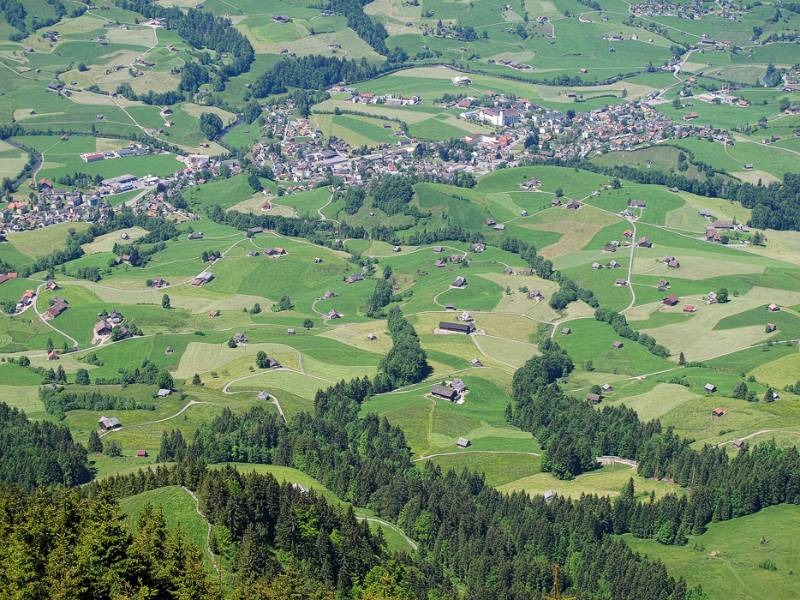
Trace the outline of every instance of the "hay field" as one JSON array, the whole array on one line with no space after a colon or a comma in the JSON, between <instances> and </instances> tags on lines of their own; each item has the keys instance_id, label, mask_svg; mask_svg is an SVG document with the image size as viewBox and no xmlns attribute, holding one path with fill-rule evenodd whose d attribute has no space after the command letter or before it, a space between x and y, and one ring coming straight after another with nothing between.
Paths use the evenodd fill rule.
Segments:
<instances>
[{"instance_id":1,"label":"hay field","mask_svg":"<svg viewBox=\"0 0 800 600\"><path fill-rule=\"evenodd\" d=\"M530 495L542 495L545 491L552 490L558 494L572 498L577 498L584 494L599 494L604 496L617 497L630 478L634 479L635 490L638 497L645 497L654 491L657 498L680 490L672 484L645 479L637 475L635 471L623 465L614 465L583 474L572 480L560 480L548 473L540 473L501 485L497 488L503 492L509 493L522 490Z\"/></svg>"},{"instance_id":2,"label":"hay field","mask_svg":"<svg viewBox=\"0 0 800 600\"><path fill-rule=\"evenodd\" d=\"M28 158L27 154L23 151L13 146L7 142L0 140L0 179L7 178L12 179L17 177L21 172L27 162Z\"/></svg>"}]
</instances>

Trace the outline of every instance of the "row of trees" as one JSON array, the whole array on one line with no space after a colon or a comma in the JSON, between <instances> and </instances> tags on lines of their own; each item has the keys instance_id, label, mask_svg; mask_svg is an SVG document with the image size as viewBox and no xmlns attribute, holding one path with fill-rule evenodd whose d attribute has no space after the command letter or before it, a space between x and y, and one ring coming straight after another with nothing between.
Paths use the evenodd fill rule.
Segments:
<instances>
[{"instance_id":1,"label":"row of trees","mask_svg":"<svg viewBox=\"0 0 800 600\"><path fill-rule=\"evenodd\" d=\"M313 55L300 57L291 57L278 62L275 66L253 82L250 91L256 97L261 98L273 94L286 92L288 87L318 90L323 90L338 82L351 82L370 79L389 69L387 64L373 64L363 59L359 61Z\"/></svg>"},{"instance_id":2,"label":"row of trees","mask_svg":"<svg viewBox=\"0 0 800 600\"><path fill-rule=\"evenodd\" d=\"M388 49L386 45L387 31L381 22L374 20L364 13L363 5L367 3L359 0L331 0L330 9L334 12L347 17L347 26L354 30L356 34L380 54L384 55L388 55Z\"/></svg>"},{"instance_id":3,"label":"row of trees","mask_svg":"<svg viewBox=\"0 0 800 600\"><path fill-rule=\"evenodd\" d=\"M39 388L39 398L42 402L48 414L63 418L66 412L73 410L105 411L112 410L155 410L155 404L151 402L142 402L130 397L124 397L98 391L68 391L62 386L47 385Z\"/></svg>"},{"instance_id":4,"label":"row of trees","mask_svg":"<svg viewBox=\"0 0 800 600\"><path fill-rule=\"evenodd\" d=\"M595 316L596 320L609 323L616 333L625 338L640 343L654 355L666 358L670 355L669 349L662 345L657 343L653 337L643 333L638 332L629 325L625 316L613 310L599 307L595 311Z\"/></svg>"}]
</instances>

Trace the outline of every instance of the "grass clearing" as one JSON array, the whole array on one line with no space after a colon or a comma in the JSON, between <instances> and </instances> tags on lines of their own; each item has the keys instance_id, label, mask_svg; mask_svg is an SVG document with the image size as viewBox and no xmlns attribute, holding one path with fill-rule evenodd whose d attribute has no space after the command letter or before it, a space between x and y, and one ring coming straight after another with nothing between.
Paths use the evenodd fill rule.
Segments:
<instances>
[{"instance_id":1,"label":"grass clearing","mask_svg":"<svg viewBox=\"0 0 800 600\"><path fill-rule=\"evenodd\" d=\"M498 487L500 491L508 493L519 491L523 491L530 495L540 495L549 490L554 490L557 494L573 498L577 498L584 494L596 494L604 496L616 497L630 478L634 479L636 494L639 498L648 497L652 491L659 497L679 490L677 486L664 482L645 479L637 475L635 471L625 465L612 465L579 476L572 480L560 480L549 473L539 473L513 481Z\"/></svg>"},{"instance_id":2,"label":"grass clearing","mask_svg":"<svg viewBox=\"0 0 800 600\"><path fill-rule=\"evenodd\" d=\"M764 590L768 590L771 598L793 598L797 590L796 574L800 569L800 538L795 533L800 527L800 508L791 504L764 508L758 513L723 522L711 523L704 535L690 536L686 546L664 546L652 540L638 539L626 534L623 538L632 549L645 555L652 560L662 560L672 575L684 577L690 586L701 585L711 600L756 600L764 597ZM758 566L769 559L777 566L774 571Z\"/></svg>"}]
</instances>

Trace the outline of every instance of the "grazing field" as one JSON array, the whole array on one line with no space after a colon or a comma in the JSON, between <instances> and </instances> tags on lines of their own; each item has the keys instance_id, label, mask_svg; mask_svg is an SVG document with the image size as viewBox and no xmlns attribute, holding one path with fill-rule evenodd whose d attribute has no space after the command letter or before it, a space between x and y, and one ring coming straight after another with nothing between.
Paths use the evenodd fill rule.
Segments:
<instances>
[{"instance_id":1,"label":"grazing field","mask_svg":"<svg viewBox=\"0 0 800 600\"><path fill-rule=\"evenodd\" d=\"M7 178L12 179L17 177L24 167L28 159L26 153L4 141L0 141L0 179Z\"/></svg>"},{"instance_id":2,"label":"grazing field","mask_svg":"<svg viewBox=\"0 0 800 600\"><path fill-rule=\"evenodd\" d=\"M646 497L653 493L657 496L675 492L676 488L671 484L644 479L635 474L630 468L623 465L615 465L592 472L586 473L568 481L560 480L548 473L541 473L521 478L499 486L500 491L508 492L523 491L532 495L540 495L551 489L560 495L577 498L584 494L596 494L613 497L618 495L629 480L633 476L636 493L641 497Z\"/></svg>"},{"instance_id":3,"label":"grazing field","mask_svg":"<svg viewBox=\"0 0 800 600\"><path fill-rule=\"evenodd\" d=\"M623 538L634 550L644 554L650 559L661 560L671 572L684 577L690 585L702 585L709 598L745 600L761 598L766 588L774 597L791 598L796 589L795 574L798 569L798 539L792 533L800 524L800 512L795 505L769 507L756 514L711 524L707 532L698 536L690 536L685 546L663 546L651 540L643 540L627 535ZM762 567L768 560L776 566L774 570Z\"/></svg>"},{"instance_id":4,"label":"grazing field","mask_svg":"<svg viewBox=\"0 0 800 600\"><path fill-rule=\"evenodd\" d=\"M62 223L38 230L16 233L12 233L7 236L9 243L20 253L33 259L63 248L67 237L71 230L79 232L89 228L87 223L80 222L76 223Z\"/></svg>"}]
</instances>

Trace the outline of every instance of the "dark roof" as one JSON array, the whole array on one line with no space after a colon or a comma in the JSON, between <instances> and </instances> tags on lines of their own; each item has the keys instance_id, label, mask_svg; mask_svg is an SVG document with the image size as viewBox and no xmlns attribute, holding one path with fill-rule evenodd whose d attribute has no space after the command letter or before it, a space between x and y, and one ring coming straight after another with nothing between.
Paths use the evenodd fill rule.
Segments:
<instances>
[{"instance_id":1,"label":"dark roof","mask_svg":"<svg viewBox=\"0 0 800 600\"><path fill-rule=\"evenodd\" d=\"M474 329L474 325L470 323L461 323L443 322L439 322L439 329L464 333L471 333Z\"/></svg>"},{"instance_id":2,"label":"dark roof","mask_svg":"<svg viewBox=\"0 0 800 600\"><path fill-rule=\"evenodd\" d=\"M431 392L432 394L438 396L446 398L452 400L458 397L458 392L454 389L448 386L442 385L432 385Z\"/></svg>"}]
</instances>

